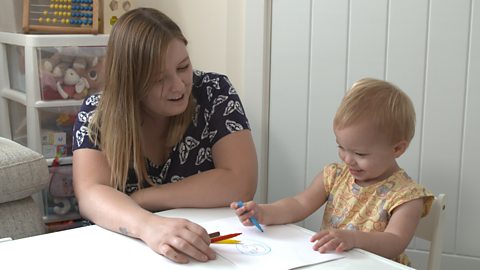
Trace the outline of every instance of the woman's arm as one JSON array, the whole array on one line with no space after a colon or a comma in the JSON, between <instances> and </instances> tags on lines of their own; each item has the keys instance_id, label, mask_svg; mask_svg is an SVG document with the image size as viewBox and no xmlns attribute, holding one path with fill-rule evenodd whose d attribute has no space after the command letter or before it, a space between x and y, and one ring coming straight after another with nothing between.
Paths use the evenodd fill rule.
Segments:
<instances>
[{"instance_id":1,"label":"woman's arm","mask_svg":"<svg viewBox=\"0 0 480 270\"><path fill-rule=\"evenodd\" d=\"M226 135L215 144L212 149L213 161L215 165L215 169L199 173L186 178L179 182L161 185L139 190L131 195L134 200L145 209L156 211L167 209L186 207L217 207L228 206L231 201L236 201L241 200L248 201L252 199L255 193L257 184L257 159L254 145L250 130L243 130Z\"/></svg>"},{"instance_id":2,"label":"woman's arm","mask_svg":"<svg viewBox=\"0 0 480 270\"><path fill-rule=\"evenodd\" d=\"M392 259L397 257L406 249L414 234L419 221L421 217L421 213L423 208L423 198L410 201L399 206L395 209L389 222L384 232L367 232L344 230L326 230L316 233L311 239L312 242L317 241L312 248L321 252L325 252L331 250L335 250L341 252L355 247L363 249L384 257Z\"/></svg>"},{"instance_id":3,"label":"woman's arm","mask_svg":"<svg viewBox=\"0 0 480 270\"><path fill-rule=\"evenodd\" d=\"M127 195L109 186L110 172L108 163L102 152L91 149L77 149L73 155L73 182L76 197L78 201L81 214L101 227L132 237L141 239L153 250L176 262L183 263L188 262L188 255L200 261L204 261L215 258L214 251L208 247L210 242L207 232L200 226L184 219L174 219L157 216L142 208Z\"/></svg>"}]
</instances>

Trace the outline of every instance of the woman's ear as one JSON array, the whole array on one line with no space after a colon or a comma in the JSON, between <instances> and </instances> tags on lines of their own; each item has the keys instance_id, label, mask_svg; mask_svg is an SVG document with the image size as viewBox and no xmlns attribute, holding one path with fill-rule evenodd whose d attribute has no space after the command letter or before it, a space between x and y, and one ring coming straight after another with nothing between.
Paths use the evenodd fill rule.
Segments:
<instances>
[{"instance_id":1,"label":"woman's ear","mask_svg":"<svg viewBox=\"0 0 480 270\"><path fill-rule=\"evenodd\" d=\"M394 144L394 148L393 149L395 158L397 158L399 157L405 152L409 145L409 144L410 143L405 140L401 140L401 141Z\"/></svg>"}]
</instances>

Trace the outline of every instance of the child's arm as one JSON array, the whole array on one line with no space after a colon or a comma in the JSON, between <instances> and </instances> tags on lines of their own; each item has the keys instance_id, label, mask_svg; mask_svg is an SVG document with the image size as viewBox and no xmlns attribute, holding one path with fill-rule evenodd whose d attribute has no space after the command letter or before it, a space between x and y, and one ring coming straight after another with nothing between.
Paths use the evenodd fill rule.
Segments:
<instances>
[{"instance_id":1,"label":"child's arm","mask_svg":"<svg viewBox=\"0 0 480 270\"><path fill-rule=\"evenodd\" d=\"M257 204L252 201L246 203L239 209L236 202L232 202L230 206L232 209L236 209L236 213L242 223L247 226L252 226L253 224L248 220L252 215L262 224L268 225L275 224L284 224L297 222L305 218L321 207L326 200L326 193L323 180L323 170L314 179L310 185L302 192L292 197L289 197L282 199L270 204Z\"/></svg>"},{"instance_id":2,"label":"child's arm","mask_svg":"<svg viewBox=\"0 0 480 270\"><path fill-rule=\"evenodd\" d=\"M410 201L399 206L395 209L389 222L384 232L367 232L343 230L326 230L316 233L311 239L312 242L317 241L313 246L314 250L318 250L321 252L332 250L339 252L357 247L387 258L395 258L405 250L414 234L422 213L423 205L423 198Z\"/></svg>"}]
</instances>

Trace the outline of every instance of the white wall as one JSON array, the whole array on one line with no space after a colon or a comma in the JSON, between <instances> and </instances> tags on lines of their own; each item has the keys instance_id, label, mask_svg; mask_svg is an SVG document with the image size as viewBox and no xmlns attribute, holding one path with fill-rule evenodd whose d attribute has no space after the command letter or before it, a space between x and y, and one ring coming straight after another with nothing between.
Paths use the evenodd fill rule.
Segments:
<instances>
[{"instance_id":1,"label":"white wall","mask_svg":"<svg viewBox=\"0 0 480 270\"><path fill-rule=\"evenodd\" d=\"M325 164L338 160L335 141L331 127L333 116L344 92L355 80L367 76L390 80L406 91L413 100L417 113L417 132L407 152L398 162L413 177L436 193L447 193L448 203L442 269L480 269L480 241L477 232L480 222L476 192L480 187L476 171L480 144L477 139L480 134L480 126L474 116L480 115L480 69L480 3L475 0L308 0L272 0L272 39L268 176L268 202L292 195L304 189ZM410 244L416 265L421 268L424 264L426 244L418 239ZM316 231L321 223L321 210L305 221L305 226Z\"/></svg>"}]
</instances>

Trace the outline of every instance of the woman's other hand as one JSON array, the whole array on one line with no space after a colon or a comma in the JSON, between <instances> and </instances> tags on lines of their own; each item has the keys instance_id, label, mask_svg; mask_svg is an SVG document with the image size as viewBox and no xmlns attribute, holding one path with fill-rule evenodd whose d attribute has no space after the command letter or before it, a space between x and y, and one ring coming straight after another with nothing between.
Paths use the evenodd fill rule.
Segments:
<instances>
[{"instance_id":1,"label":"woman's other hand","mask_svg":"<svg viewBox=\"0 0 480 270\"><path fill-rule=\"evenodd\" d=\"M151 249L173 261L179 263L188 263L190 257L198 261L204 262L217 258L214 250L209 247L210 243L210 239L205 229L199 225L182 218L167 218L155 215L147 222L146 227L141 236L141 238Z\"/></svg>"}]
</instances>

